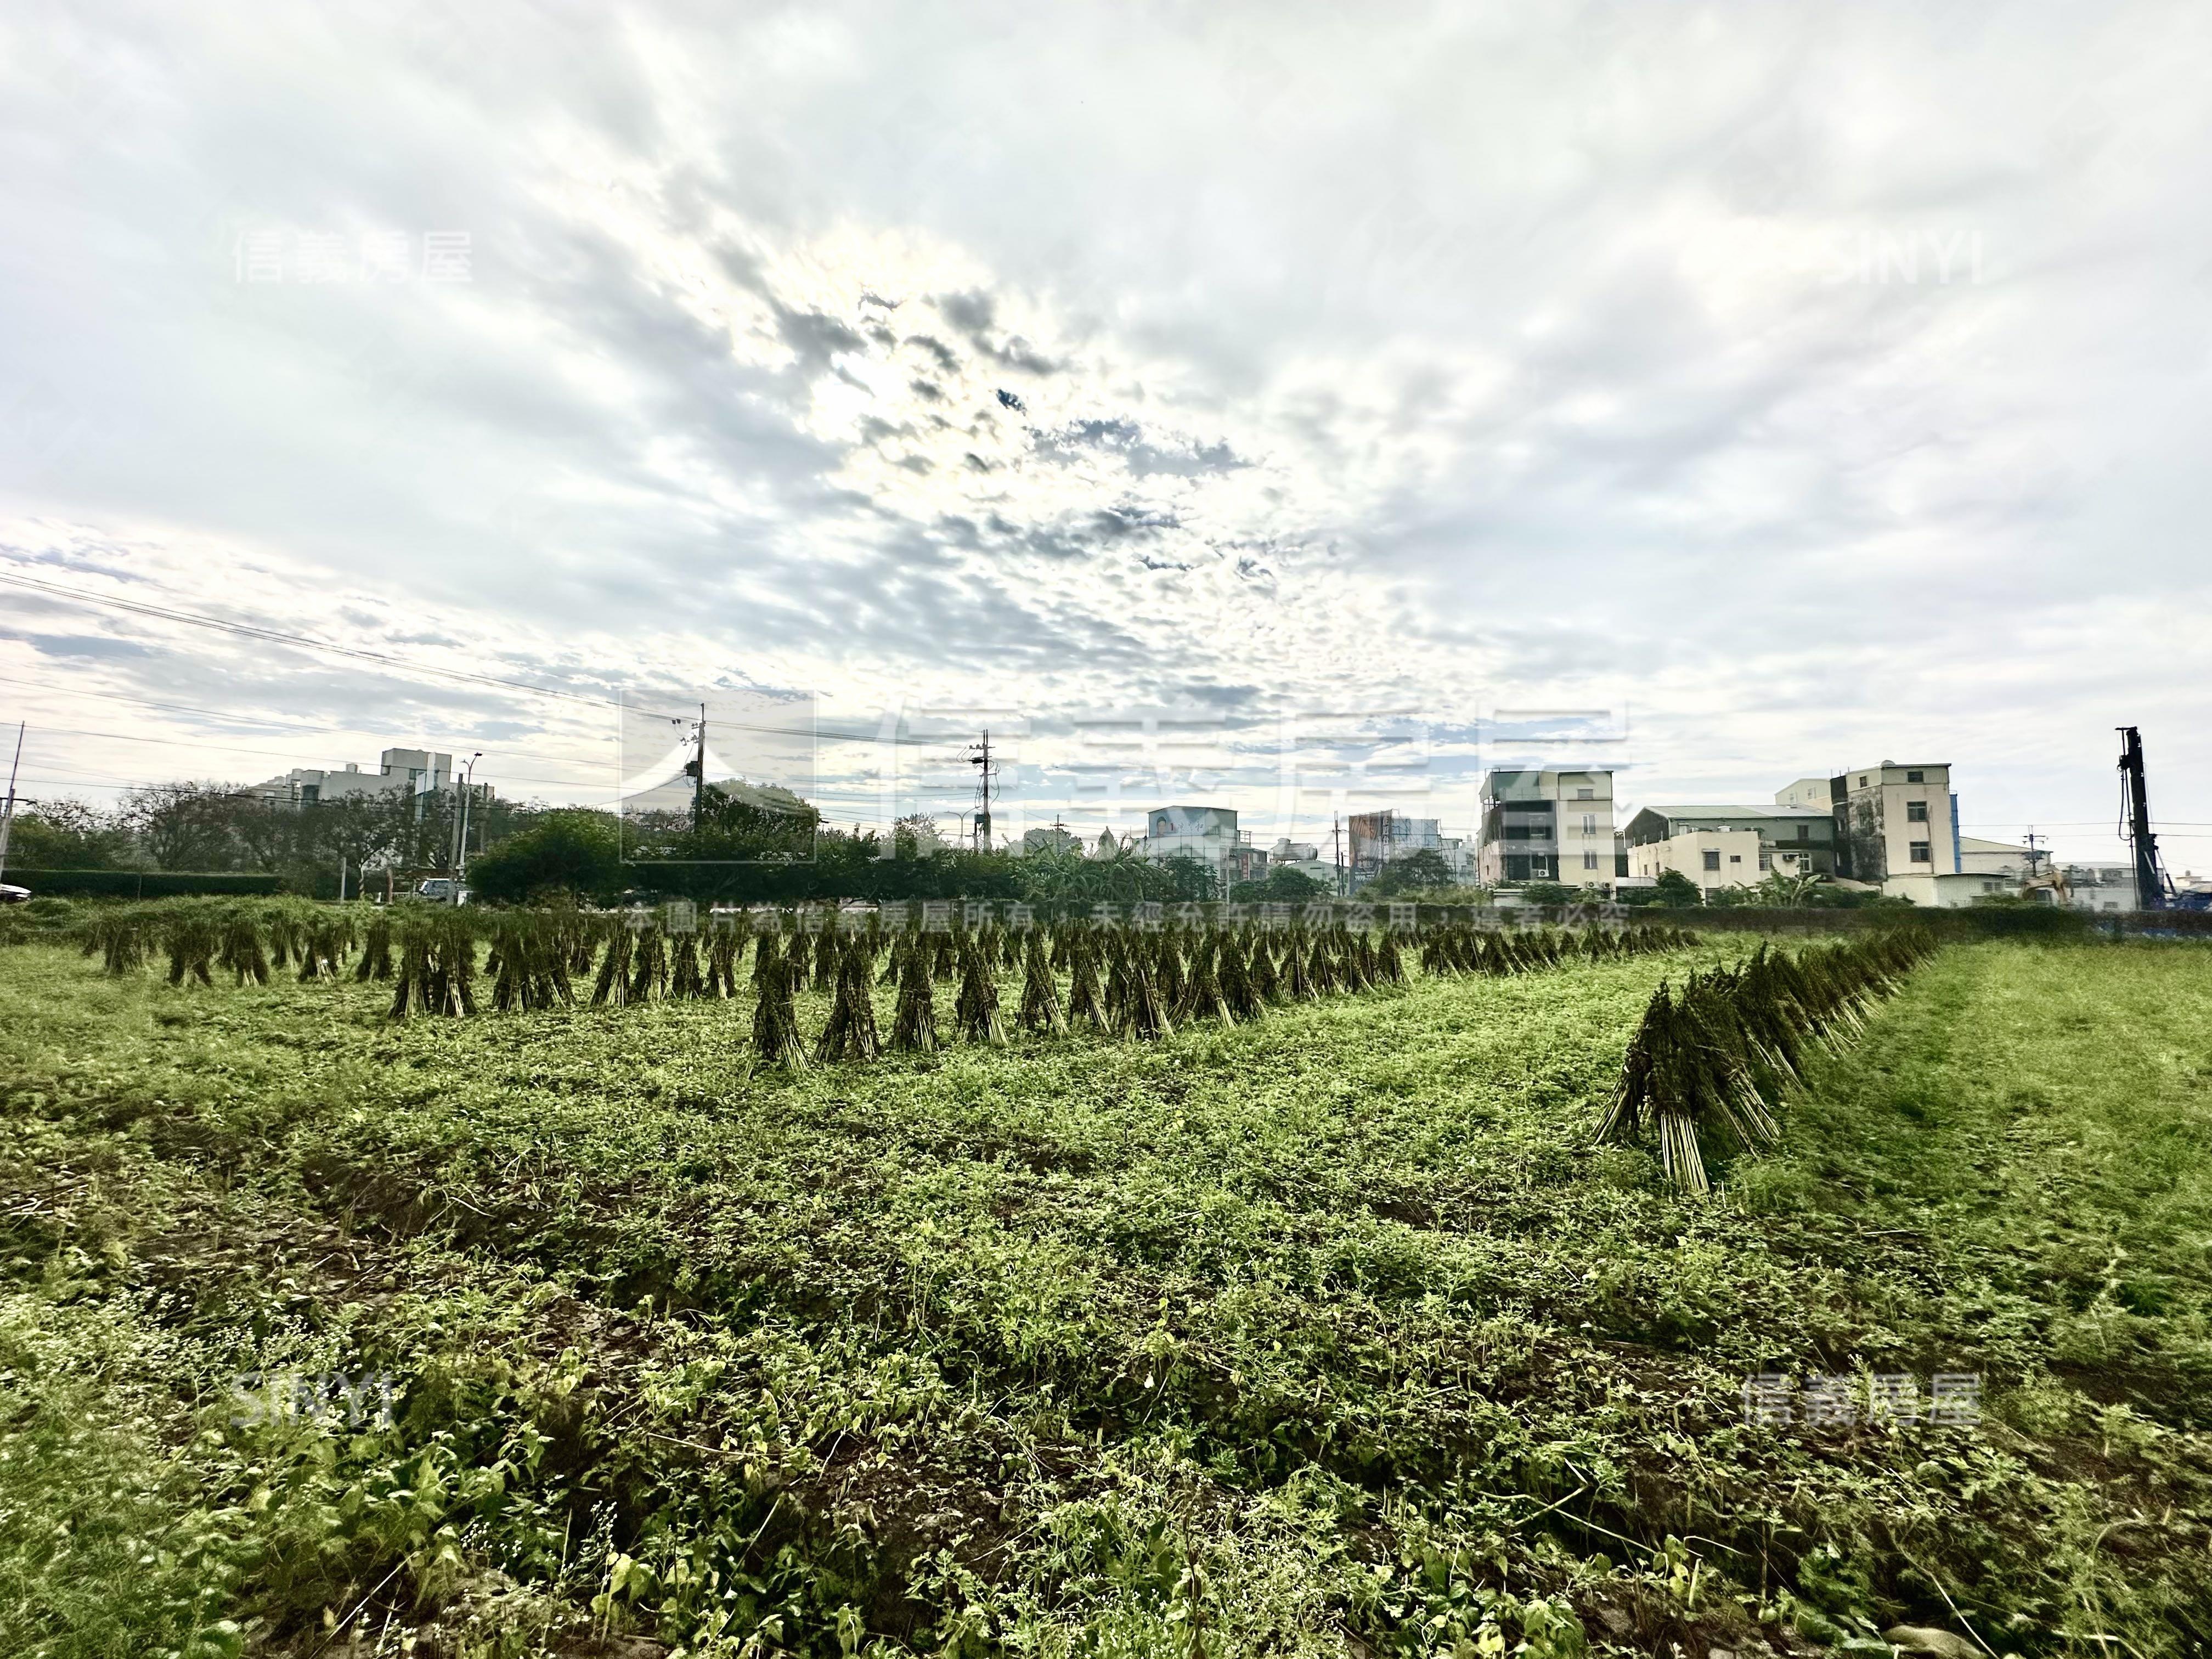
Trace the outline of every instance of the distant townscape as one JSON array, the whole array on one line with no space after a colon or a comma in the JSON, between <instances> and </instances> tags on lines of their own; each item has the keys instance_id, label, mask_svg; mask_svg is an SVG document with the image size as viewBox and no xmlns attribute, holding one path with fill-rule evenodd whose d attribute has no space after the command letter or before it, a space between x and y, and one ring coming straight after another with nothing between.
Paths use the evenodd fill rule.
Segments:
<instances>
[{"instance_id":1,"label":"distant townscape","mask_svg":"<svg viewBox=\"0 0 2212 1659\"><path fill-rule=\"evenodd\" d=\"M27 805L15 819L5 868L44 891L112 891L129 872L260 877L323 896L520 898L561 886L600 899L652 887L719 896L933 896L956 889L1012 896L1242 899L1425 896L1450 902L1512 904L1603 899L1627 904L1800 906L1887 903L1938 908L2025 901L2106 914L2146 908L2134 865L2063 861L2032 836L2018 843L1966 836L1950 763L1891 762L1785 782L1768 802L1620 804L1613 769L1493 769L1484 776L1472 834L1447 834L1443 819L1384 807L1337 816L1322 840L1282 836L1262 847L1231 805L1179 801L1150 808L1135 830L1043 824L994 838L988 795L954 836L922 814L882 830L838 828L793 789L731 777L707 782L674 750L671 779L616 811L514 802L450 752L390 746L374 767L295 768L250 786L185 783L141 790L106 813L69 800ZM668 873L682 865L811 867L811 882L689 884ZM2159 871L2163 905L2212 906L2212 880ZM920 860L936 873L901 882L884 865L910 872Z\"/></svg>"}]
</instances>

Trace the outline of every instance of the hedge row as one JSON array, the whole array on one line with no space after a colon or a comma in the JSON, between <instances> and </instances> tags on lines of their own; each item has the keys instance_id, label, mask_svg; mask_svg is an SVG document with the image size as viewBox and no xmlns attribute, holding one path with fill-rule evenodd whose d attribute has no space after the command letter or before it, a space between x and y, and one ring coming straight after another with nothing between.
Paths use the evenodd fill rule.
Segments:
<instances>
[{"instance_id":1,"label":"hedge row","mask_svg":"<svg viewBox=\"0 0 2212 1659\"><path fill-rule=\"evenodd\" d=\"M40 871L9 869L4 878L9 884L25 888L39 897L117 897L134 899L200 895L242 896L271 895L279 891L282 878L273 873L147 872L123 870Z\"/></svg>"}]
</instances>

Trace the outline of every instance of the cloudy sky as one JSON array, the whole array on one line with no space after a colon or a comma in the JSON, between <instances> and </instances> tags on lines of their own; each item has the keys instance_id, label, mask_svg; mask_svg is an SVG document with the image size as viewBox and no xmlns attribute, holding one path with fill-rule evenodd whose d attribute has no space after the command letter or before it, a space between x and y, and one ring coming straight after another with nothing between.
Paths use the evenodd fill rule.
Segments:
<instances>
[{"instance_id":1,"label":"cloudy sky","mask_svg":"<svg viewBox=\"0 0 2212 1659\"><path fill-rule=\"evenodd\" d=\"M1016 815L1096 824L1167 798L1241 804L1262 835L1382 803L1469 826L1481 767L1547 760L1616 765L1627 802L1765 799L1790 779L1892 758L1952 762L1968 833L2014 837L2032 821L2076 856L2112 855L2114 725L2142 726L2172 866L2212 866L2212 11L2200 4L1382 6L614 7L564 0L278 8L17 3L0 35L0 715L29 720L28 792L105 800L131 782L365 762L388 741L470 752L510 795L603 799L621 769L617 708L769 696L822 730L815 787L836 820L959 811L963 744L992 728Z\"/></svg>"}]
</instances>

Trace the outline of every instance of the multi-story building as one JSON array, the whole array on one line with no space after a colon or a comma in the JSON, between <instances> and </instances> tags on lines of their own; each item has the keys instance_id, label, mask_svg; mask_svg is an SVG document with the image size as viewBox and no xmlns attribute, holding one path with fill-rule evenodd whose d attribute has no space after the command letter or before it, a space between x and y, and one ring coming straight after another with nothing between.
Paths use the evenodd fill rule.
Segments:
<instances>
[{"instance_id":1,"label":"multi-story building","mask_svg":"<svg viewBox=\"0 0 2212 1659\"><path fill-rule=\"evenodd\" d=\"M1267 871L1286 867L1323 884L1333 893L1337 890L1340 873L1333 861L1323 861L1319 844L1297 842L1281 836L1267 853Z\"/></svg>"},{"instance_id":2,"label":"multi-story building","mask_svg":"<svg viewBox=\"0 0 2212 1659\"><path fill-rule=\"evenodd\" d=\"M2071 908L2099 913L2132 912L2139 907L2133 864L2069 864L2060 869L2069 889L2065 902Z\"/></svg>"},{"instance_id":3,"label":"multi-story building","mask_svg":"<svg viewBox=\"0 0 2212 1659\"><path fill-rule=\"evenodd\" d=\"M1154 808L1147 814L1146 832L1136 847L1140 856L1162 861L1180 854L1194 858L1212 871L1223 893L1234 883L1260 878L1265 872L1268 854L1253 846L1248 832L1240 831L1236 809L1192 805L1174 805Z\"/></svg>"},{"instance_id":4,"label":"multi-story building","mask_svg":"<svg viewBox=\"0 0 2212 1659\"><path fill-rule=\"evenodd\" d=\"M453 756L410 749L387 749L382 752L379 771L369 773L349 763L341 769L296 769L254 787L251 792L269 805L301 806L361 796L422 795L453 788ZM479 783L480 791L490 786Z\"/></svg>"},{"instance_id":5,"label":"multi-story building","mask_svg":"<svg viewBox=\"0 0 2212 1659\"><path fill-rule=\"evenodd\" d=\"M1608 770L1500 769L1487 774L1481 793L1482 818L1476 867L1480 881L1492 884L1556 880L1569 886L1609 885L1614 876L1612 772Z\"/></svg>"},{"instance_id":6,"label":"multi-story building","mask_svg":"<svg viewBox=\"0 0 2212 1659\"><path fill-rule=\"evenodd\" d=\"M1346 821L1349 836L1349 872L1355 886L1373 877L1394 860L1423 850L1436 853L1457 880L1470 877L1474 860L1462 838L1443 835L1438 818L1409 818L1388 809L1381 811L1351 815Z\"/></svg>"},{"instance_id":7,"label":"multi-story building","mask_svg":"<svg viewBox=\"0 0 2212 1659\"><path fill-rule=\"evenodd\" d=\"M1879 765L1856 769L1828 779L1830 808L1834 822L1836 876L1879 888L1886 894L1929 905L1964 903L1980 893L1979 883L1945 882L1941 878L1965 875L1959 842L1956 800L1950 790L1948 763L1900 764L1886 760ZM1800 780L1777 795L1778 802L1805 794L1814 781Z\"/></svg>"},{"instance_id":8,"label":"multi-story building","mask_svg":"<svg viewBox=\"0 0 2212 1659\"><path fill-rule=\"evenodd\" d=\"M1833 819L1826 809L1778 805L1773 807L1701 805L1644 808L1631 819L1622 836L1629 868L1621 874L1650 880L1672 869L1689 878L1705 890L1755 884L1769 873L1832 875L1834 864Z\"/></svg>"},{"instance_id":9,"label":"multi-story building","mask_svg":"<svg viewBox=\"0 0 2212 1659\"><path fill-rule=\"evenodd\" d=\"M1996 878L2014 887L2041 872L2040 866L2048 861L2048 853L2038 853L2025 846L1960 836L1957 840L1959 872L1984 878Z\"/></svg>"}]
</instances>

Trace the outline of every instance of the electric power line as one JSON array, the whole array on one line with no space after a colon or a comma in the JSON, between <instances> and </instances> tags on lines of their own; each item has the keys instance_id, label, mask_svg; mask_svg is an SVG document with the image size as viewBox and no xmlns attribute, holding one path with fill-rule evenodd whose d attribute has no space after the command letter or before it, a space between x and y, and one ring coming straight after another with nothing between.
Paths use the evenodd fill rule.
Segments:
<instances>
[{"instance_id":1,"label":"electric power line","mask_svg":"<svg viewBox=\"0 0 2212 1659\"><path fill-rule=\"evenodd\" d=\"M303 649L324 651L413 673L495 687L588 705L650 713L620 699L562 690L491 675L429 664L317 638L112 596L90 593L2 570L0 580L53 598L121 611ZM768 726L723 719L716 723L722 727L763 734L864 743L928 744L944 739L920 738L896 733L843 732L813 725L804 728ZM661 711L656 717L674 718Z\"/></svg>"}]
</instances>

